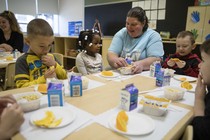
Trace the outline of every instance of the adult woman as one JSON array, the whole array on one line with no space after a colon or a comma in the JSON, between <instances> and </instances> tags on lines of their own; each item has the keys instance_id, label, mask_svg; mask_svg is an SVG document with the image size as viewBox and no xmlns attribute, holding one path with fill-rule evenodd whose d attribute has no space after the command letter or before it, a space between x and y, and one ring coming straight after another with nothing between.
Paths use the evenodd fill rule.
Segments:
<instances>
[{"instance_id":1,"label":"adult woman","mask_svg":"<svg viewBox=\"0 0 210 140\"><path fill-rule=\"evenodd\" d=\"M20 28L16 18L15 19L15 15L10 11L5 11L1 13L0 14L0 50L2 50L6 51L11 52L16 49L22 52L23 48L24 41L23 39L23 35L21 31L20 32Z\"/></svg>"},{"instance_id":2,"label":"adult woman","mask_svg":"<svg viewBox=\"0 0 210 140\"><path fill-rule=\"evenodd\" d=\"M148 19L144 11L141 7L134 7L128 12L126 20L126 28L124 28L117 32L113 38L112 42L108 51L107 59L111 67L116 68L127 66L127 63L125 59L128 55L134 61L133 63L133 67L132 72L135 73L133 74L142 72L144 70L148 70L150 65L155 61L160 60L163 55L164 54L162 41L160 36L157 32L153 30L148 28Z\"/></svg>"}]
</instances>

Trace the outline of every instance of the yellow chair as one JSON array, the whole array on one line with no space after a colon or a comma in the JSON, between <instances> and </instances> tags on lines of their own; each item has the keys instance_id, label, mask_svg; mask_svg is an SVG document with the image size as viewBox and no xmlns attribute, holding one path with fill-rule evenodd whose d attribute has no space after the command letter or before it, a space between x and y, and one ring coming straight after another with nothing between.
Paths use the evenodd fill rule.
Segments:
<instances>
[{"instance_id":1,"label":"yellow chair","mask_svg":"<svg viewBox=\"0 0 210 140\"><path fill-rule=\"evenodd\" d=\"M59 62L61 66L62 64L63 66L63 54L57 53L53 53L53 54Z\"/></svg>"},{"instance_id":2,"label":"yellow chair","mask_svg":"<svg viewBox=\"0 0 210 140\"><path fill-rule=\"evenodd\" d=\"M11 63L9 63L6 68L5 74L5 78L3 88L3 90L6 90L8 88L15 88L15 83L14 79L15 75L15 62Z\"/></svg>"},{"instance_id":3,"label":"yellow chair","mask_svg":"<svg viewBox=\"0 0 210 140\"><path fill-rule=\"evenodd\" d=\"M186 128L184 133L182 137L182 140L193 140L193 127L190 125L189 124Z\"/></svg>"}]
</instances>

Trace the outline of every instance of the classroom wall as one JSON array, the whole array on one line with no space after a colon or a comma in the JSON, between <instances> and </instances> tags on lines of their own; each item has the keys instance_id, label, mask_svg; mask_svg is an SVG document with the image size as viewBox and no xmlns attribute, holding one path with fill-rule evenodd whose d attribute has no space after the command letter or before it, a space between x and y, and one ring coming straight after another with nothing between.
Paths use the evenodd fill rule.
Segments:
<instances>
[{"instance_id":1,"label":"classroom wall","mask_svg":"<svg viewBox=\"0 0 210 140\"><path fill-rule=\"evenodd\" d=\"M59 34L62 36L68 36L68 22L71 21L83 21L83 28L84 26L84 0L59 0Z\"/></svg>"},{"instance_id":2,"label":"classroom wall","mask_svg":"<svg viewBox=\"0 0 210 140\"><path fill-rule=\"evenodd\" d=\"M89 7L85 7L85 29L92 29L93 26L95 21L95 18L98 18L99 21L101 26L101 29L103 33L103 35L108 36L112 36L120 29L125 26L125 23L127 12L131 7L132 5L131 1L130 3L122 3L106 5L97 6Z\"/></svg>"},{"instance_id":3,"label":"classroom wall","mask_svg":"<svg viewBox=\"0 0 210 140\"><path fill-rule=\"evenodd\" d=\"M85 6L99 5L109 4L114 3L119 3L133 1L140 1L138 0L85 0Z\"/></svg>"},{"instance_id":4,"label":"classroom wall","mask_svg":"<svg viewBox=\"0 0 210 140\"><path fill-rule=\"evenodd\" d=\"M111 4L103 5L99 5L95 6L85 7L85 28L88 29L92 28L94 21L94 20L97 16L101 24L102 32L103 32L105 36L112 36L119 30L123 27L125 26L125 21L127 12L132 8L132 2L125 2L123 3ZM167 0L166 3L166 15L165 20L158 20L157 23L157 29L156 29L158 32L163 31L168 31L171 33L171 37L176 37L179 31L185 30L187 14L188 6L193 6L194 4L194 0L185 0L187 1L179 0Z\"/></svg>"}]
</instances>

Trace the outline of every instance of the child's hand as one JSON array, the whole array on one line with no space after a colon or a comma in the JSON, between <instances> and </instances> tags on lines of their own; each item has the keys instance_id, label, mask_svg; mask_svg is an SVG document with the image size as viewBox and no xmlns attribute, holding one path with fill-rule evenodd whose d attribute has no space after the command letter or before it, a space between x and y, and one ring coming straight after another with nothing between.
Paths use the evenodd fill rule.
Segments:
<instances>
[{"instance_id":1,"label":"child's hand","mask_svg":"<svg viewBox=\"0 0 210 140\"><path fill-rule=\"evenodd\" d=\"M55 68L51 68L53 69L48 69L46 70L44 75L45 79L48 78L56 78Z\"/></svg>"},{"instance_id":2,"label":"child's hand","mask_svg":"<svg viewBox=\"0 0 210 140\"><path fill-rule=\"evenodd\" d=\"M5 95L7 96L0 97L0 116L2 112L5 108L6 108L8 104L12 104L16 103L16 101L14 97L10 95Z\"/></svg>"},{"instance_id":3,"label":"child's hand","mask_svg":"<svg viewBox=\"0 0 210 140\"><path fill-rule=\"evenodd\" d=\"M24 114L21 107L18 104L14 103L16 104L11 104L10 106L5 108L2 113L1 116L0 131L1 129L1 138L5 139L9 139L19 131L20 127L24 121L24 117L23 114Z\"/></svg>"},{"instance_id":4,"label":"child's hand","mask_svg":"<svg viewBox=\"0 0 210 140\"><path fill-rule=\"evenodd\" d=\"M170 59L167 63L167 64L169 67L173 67L175 65L175 61L174 61Z\"/></svg>"},{"instance_id":5,"label":"child's hand","mask_svg":"<svg viewBox=\"0 0 210 140\"><path fill-rule=\"evenodd\" d=\"M175 62L178 67L179 68L183 68L186 64L186 62L184 61L179 61Z\"/></svg>"},{"instance_id":6,"label":"child's hand","mask_svg":"<svg viewBox=\"0 0 210 140\"><path fill-rule=\"evenodd\" d=\"M197 81L197 85L195 89L195 94L196 92L195 97L195 98L204 100L206 91L206 86L203 82L203 79L201 75L199 73Z\"/></svg>"},{"instance_id":7,"label":"child's hand","mask_svg":"<svg viewBox=\"0 0 210 140\"><path fill-rule=\"evenodd\" d=\"M47 55L43 55L41 59L42 59L42 63L49 67L54 66L56 66L56 62L52 57L52 56Z\"/></svg>"}]
</instances>

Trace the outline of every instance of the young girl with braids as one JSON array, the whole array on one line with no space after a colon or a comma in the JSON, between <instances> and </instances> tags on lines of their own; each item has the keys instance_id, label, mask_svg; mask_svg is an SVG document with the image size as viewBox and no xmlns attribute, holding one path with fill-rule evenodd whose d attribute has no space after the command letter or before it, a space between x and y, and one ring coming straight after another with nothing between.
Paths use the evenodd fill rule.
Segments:
<instances>
[{"instance_id":1,"label":"young girl with braids","mask_svg":"<svg viewBox=\"0 0 210 140\"><path fill-rule=\"evenodd\" d=\"M76 60L76 66L80 74L81 73L82 75L86 75L101 72L102 70L102 57L99 53L101 46L101 38L98 32L92 31L94 30L90 30L88 31L81 31L79 37L79 46L82 51L77 55Z\"/></svg>"}]
</instances>

